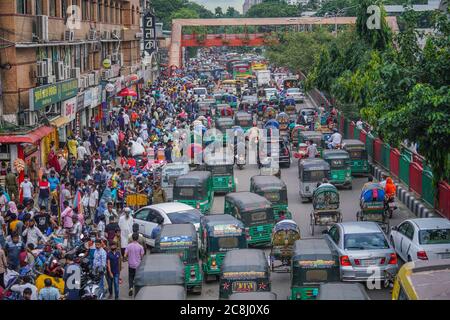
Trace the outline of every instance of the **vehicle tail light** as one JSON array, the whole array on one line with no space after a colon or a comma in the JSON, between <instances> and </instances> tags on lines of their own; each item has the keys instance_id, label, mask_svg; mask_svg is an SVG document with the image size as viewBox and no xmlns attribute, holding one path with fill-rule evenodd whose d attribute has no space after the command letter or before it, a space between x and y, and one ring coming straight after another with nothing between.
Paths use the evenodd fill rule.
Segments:
<instances>
[{"instance_id":1,"label":"vehicle tail light","mask_svg":"<svg viewBox=\"0 0 450 320\"><path fill-rule=\"evenodd\" d=\"M351 264L350 260L348 256L341 256L340 258L340 262L341 266L351 266Z\"/></svg>"},{"instance_id":2,"label":"vehicle tail light","mask_svg":"<svg viewBox=\"0 0 450 320\"><path fill-rule=\"evenodd\" d=\"M198 202L196 205L197 210L198 209L200 209L200 204Z\"/></svg>"},{"instance_id":3,"label":"vehicle tail light","mask_svg":"<svg viewBox=\"0 0 450 320\"><path fill-rule=\"evenodd\" d=\"M427 255L425 251L418 251L417 254L417 258L421 260L428 260L428 259Z\"/></svg>"},{"instance_id":4,"label":"vehicle tail light","mask_svg":"<svg viewBox=\"0 0 450 320\"><path fill-rule=\"evenodd\" d=\"M194 269L193 265L190 270L190 275L191 279L195 279L196 277L195 267Z\"/></svg>"},{"instance_id":5,"label":"vehicle tail light","mask_svg":"<svg viewBox=\"0 0 450 320\"><path fill-rule=\"evenodd\" d=\"M360 266L358 265L360 265L360 260L358 259L354 259L355 266L356 265Z\"/></svg>"},{"instance_id":6,"label":"vehicle tail light","mask_svg":"<svg viewBox=\"0 0 450 320\"><path fill-rule=\"evenodd\" d=\"M392 264L394 265L398 263L397 255L395 253L391 253L390 255L390 259L388 264Z\"/></svg>"},{"instance_id":7,"label":"vehicle tail light","mask_svg":"<svg viewBox=\"0 0 450 320\"><path fill-rule=\"evenodd\" d=\"M216 259L215 257L212 257L211 264L211 268L215 269L217 268L217 264Z\"/></svg>"},{"instance_id":8,"label":"vehicle tail light","mask_svg":"<svg viewBox=\"0 0 450 320\"><path fill-rule=\"evenodd\" d=\"M284 155L287 156L289 155L288 149L286 147L284 150Z\"/></svg>"}]
</instances>

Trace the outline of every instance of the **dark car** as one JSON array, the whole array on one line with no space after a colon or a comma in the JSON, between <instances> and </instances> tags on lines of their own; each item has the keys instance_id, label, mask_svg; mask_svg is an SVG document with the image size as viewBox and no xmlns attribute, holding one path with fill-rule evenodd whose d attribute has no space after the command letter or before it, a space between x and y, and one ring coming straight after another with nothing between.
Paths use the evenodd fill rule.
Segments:
<instances>
[{"instance_id":1,"label":"dark car","mask_svg":"<svg viewBox=\"0 0 450 320\"><path fill-rule=\"evenodd\" d=\"M288 168L290 167L291 163L291 155L289 147L289 142L283 138L279 138L279 146L278 150L271 150L271 146L270 139L268 140L267 149L267 157L273 159L273 158L277 159L278 158L279 163L279 167L284 166ZM264 158L260 158L258 152L258 163L260 167L262 165L261 164L266 162L266 157Z\"/></svg>"}]
</instances>

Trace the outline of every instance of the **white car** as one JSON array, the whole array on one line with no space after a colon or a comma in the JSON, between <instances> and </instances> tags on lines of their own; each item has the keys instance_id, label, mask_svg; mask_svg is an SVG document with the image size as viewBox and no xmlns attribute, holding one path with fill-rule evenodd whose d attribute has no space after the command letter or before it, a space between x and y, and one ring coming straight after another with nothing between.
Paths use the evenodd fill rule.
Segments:
<instances>
[{"instance_id":1,"label":"white car","mask_svg":"<svg viewBox=\"0 0 450 320\"><path fill-rule=\"evenodd\" d=\"M444 218L418 218L416 219L409 219L404 221L397 226L392 227L390 234L390 240L397 254L405 261L446 259L450 258L450 221Z\"/></svg>"},{"instance_id":2,"label":"white car","mask_svg":"<svg viewBox=\"0 0 450 320\"><path fill-rule=\"evenodd\" d=\"M295 102L304 102L305 97L303 92L298 88L288 88L286 92L286 98L291 98L295 100Z\"/></svg>"},{"instance_id":3,"label":"white car","mask_svg":"<svg viewBox=\"0 0 450 320\"><path fill-rule=\"evenodd\" d=\"M139 224L139 231L145 238L147 245L154 246L154 241L151 237L153 229L160 223L166 224L193 223L197 231L198 231L200 223L200 218L203 216L201 212L193 207L182 203L168 202L148 206L138 209L133 215L135 222Z\"/></svg>"},{"instance_id":4,"label":"white car","mask_svg":"<svg viewBox=\"0 0 450 320\"><path fill-rule=\"evenodd\" d=\"M206 88L202 87L197 87L193 89L193 93L196 98L200 99L204 99L206 98L208 93Z\"/></svg>"}]
</instances>

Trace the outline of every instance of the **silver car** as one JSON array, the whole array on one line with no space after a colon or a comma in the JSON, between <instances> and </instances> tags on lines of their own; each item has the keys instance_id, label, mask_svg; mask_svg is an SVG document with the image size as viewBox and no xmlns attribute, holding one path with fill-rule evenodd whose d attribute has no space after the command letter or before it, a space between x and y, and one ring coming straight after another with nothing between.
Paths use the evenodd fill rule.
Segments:
<instances>
[{"instance_id":1,"label":"silver car","mask_svg":"<svg viewBox=\"0 0 450 320\"><path fill-rule=\"evenodd\" d=\"M381 228L376 222L360 222L344 222L335 224L327 231L325 231L325 238L330 243L334 253L339 255L341 279L343 281L360 281L385 280L386 276L386 271L391 276L396 275L398 268L397 256L395 252Z\"/></svg>"}]
</instances>

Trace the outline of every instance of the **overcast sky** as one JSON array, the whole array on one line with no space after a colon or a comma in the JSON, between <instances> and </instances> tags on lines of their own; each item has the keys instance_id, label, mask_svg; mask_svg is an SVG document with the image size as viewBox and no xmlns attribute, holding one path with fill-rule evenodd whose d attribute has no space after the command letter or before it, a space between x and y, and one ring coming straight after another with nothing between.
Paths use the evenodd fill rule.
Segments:
<instances>
[{"instance_id":1,"label":"overcast sky","mask_svg":"<svg viewBox=\"0 0 450 320\"><path fill-rule=\"evenodd\" d=\"M233 7L238 11L242 13L242 8L244 1L245 0L190 0L193 2L203 5L213 12L215 8L219 6L222 7L223 11L225 12L227 7L231 6L232 7Z\"/></svg>"}]
</instances>

